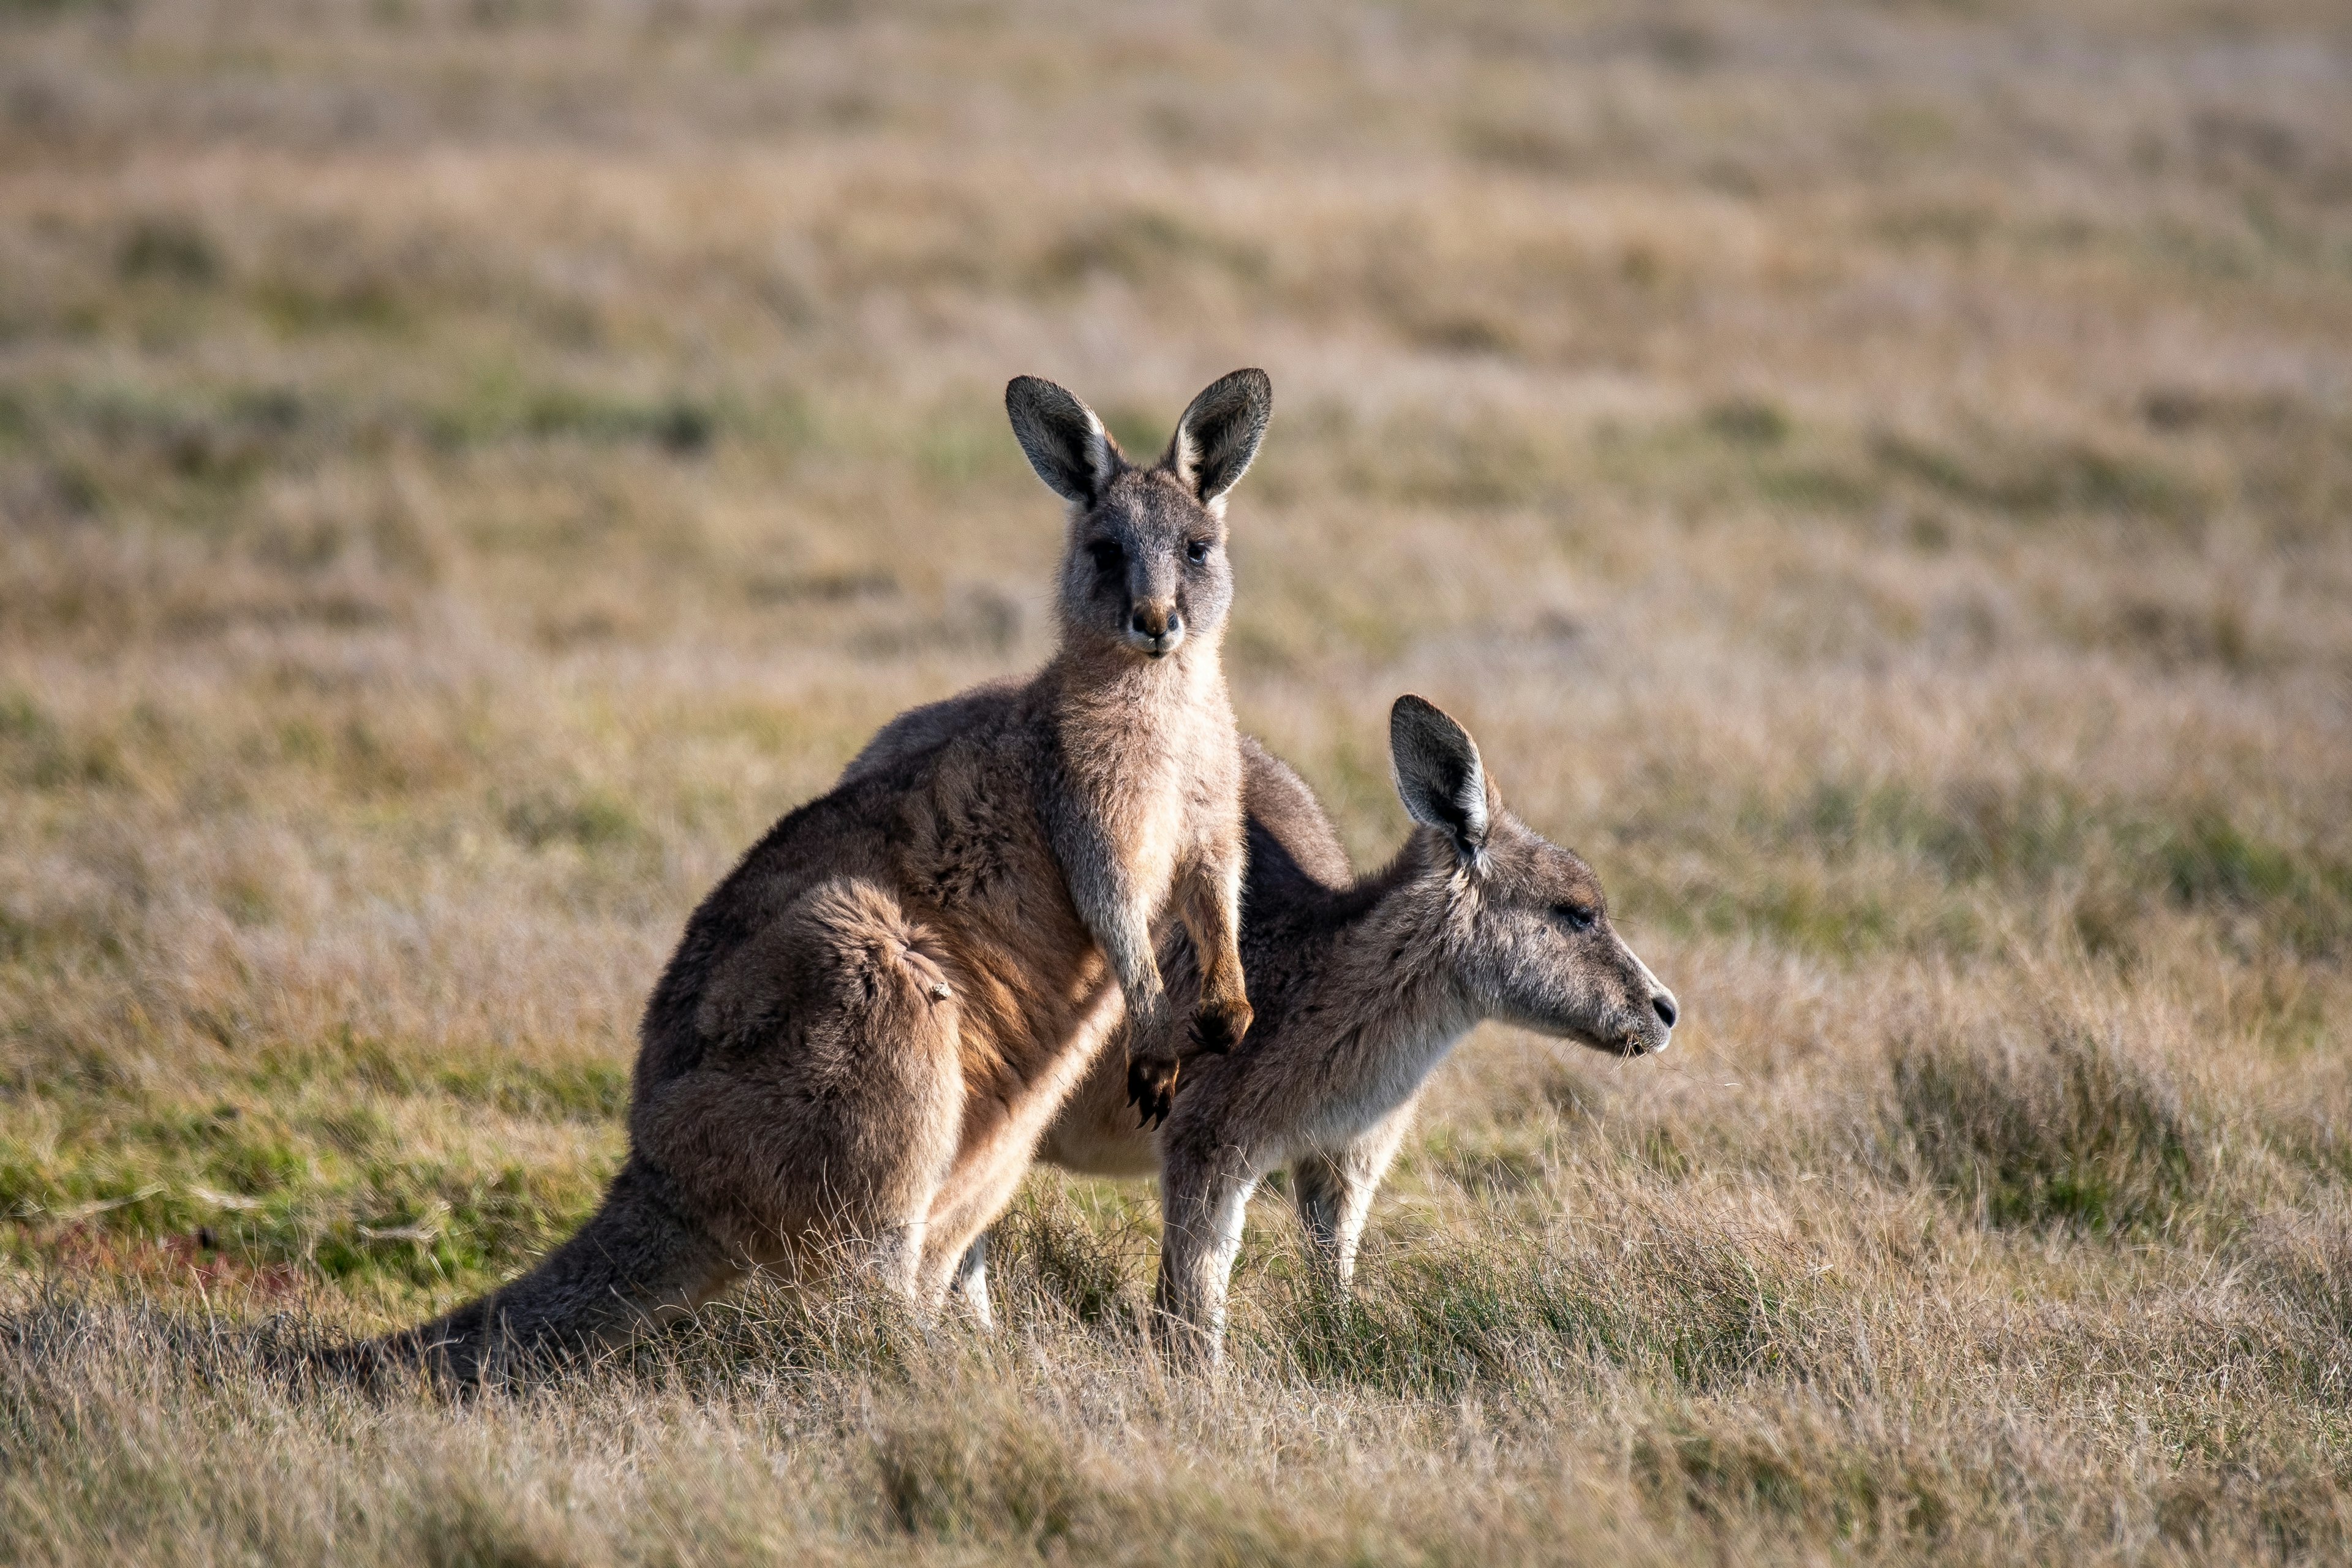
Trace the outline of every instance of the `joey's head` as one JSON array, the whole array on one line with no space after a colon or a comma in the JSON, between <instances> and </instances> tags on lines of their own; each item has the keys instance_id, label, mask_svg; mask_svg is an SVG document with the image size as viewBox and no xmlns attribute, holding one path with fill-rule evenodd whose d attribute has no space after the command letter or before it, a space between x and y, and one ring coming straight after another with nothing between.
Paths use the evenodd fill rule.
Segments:
<instances>
[{"instance_id":1,"label":"joey's head","mask_svg":"<svg viewBox=\"0 0 2352 1568\"><path fill-rule=\"evenodd\" d=\"M1040 479L1071 505L1059 585L1059 612L1066 646L1092 644L1145 660L1161 659L1191 642L1213 647L1222 634L1234 587L1225 546L1224 498L1253 459L1271 413L1271 382L1263 371L1246 368L1223 377L1201 393L1187 408L1162 458L1148 467L1129 463L1093 411L1060 386L1034 377L1017 377L1008 385L1005 403L1016 437Z\"/></svg>"},{"instance_id":2,"label":"joey's head","mask_svg":"<svg viewBox=\"0 0 2352 1568\"><path fill-rule=\"evenodd\" d=\"M1440 883L1448 907L1450 964L1455 982L1480 1014L1617 1055L1634 1056L1665 1049L1678 1012L1675 999L1614 931L1598 877L1580 857L1548 841L1508 813L1485 772L1475 742L1462 726L1421 697L1400 697L1391 712L1391 748L1398 786L1409 814L1421 825L1424 875Z\"/></svg>"}]
</instances>

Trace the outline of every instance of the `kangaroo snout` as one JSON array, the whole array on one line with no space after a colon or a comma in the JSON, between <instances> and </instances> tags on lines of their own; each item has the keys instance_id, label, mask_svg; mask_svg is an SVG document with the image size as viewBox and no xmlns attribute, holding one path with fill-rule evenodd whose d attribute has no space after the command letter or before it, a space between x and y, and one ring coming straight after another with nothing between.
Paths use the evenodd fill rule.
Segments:
<instances>
[{"instance_id":1,"label":"kangaroo snout","mask_svg":"<svg viewBox=\"0 0 2352 1568\"><path fill-rule=\"evenodd\" d=\"M1185 626L1172 598L1137 601L1130 616L1128 635L1129 643L1155 658L1173 651L1182 642Z\"/></svg>"},{"instance_id":2,"label":"kangaroo snout","mask_svg":"<svg viewBox=\"0 0 2352 1568\"><path fill-rule=\"evenodd\" d=\"M1646 1015L1637 1010L1633 1023L1626 1037L1626 1055L1653 1055L1664 1051L1671 1044L1674 1026L1679 1016L1679 1005L1673 994L1652 979Z\"/></svg>"}]
</instances>

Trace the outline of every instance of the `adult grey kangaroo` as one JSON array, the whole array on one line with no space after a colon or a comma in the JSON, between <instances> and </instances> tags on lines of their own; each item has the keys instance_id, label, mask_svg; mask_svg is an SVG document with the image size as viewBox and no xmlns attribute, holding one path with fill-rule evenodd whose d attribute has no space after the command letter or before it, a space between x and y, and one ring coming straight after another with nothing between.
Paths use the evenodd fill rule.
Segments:
<instances>
[{"instance_id":1,"label":"adult grey kangaroo","mask_svg":"<svg viewBox=\"0 0 2352 1568\"><path fill-rule=\"evenodd\" d=\"M692 1310L756 1267L798 1266L843 1249L924 1307L944 1296L961 1258L1020 1180L1035 1142L1120 1011L1144 1021L1123 1074L1147 1114L1164 1115L1177 1064L1175 1024L1154 953L1154 920L1170 911L1205 957L1191 1025L1202 1047L1228 1048L1252 1024L1236 944L1242 844L1239 748L1218 651L1232 591L1223 501L1255 454L1272 406L1265 373L1244 369L1197 396L1156 465L1130 465L1093 413L1057 385L1024 376L1005 395L1014 433L1040 478L1069 503L1059 587L1060 646L1042 671L969 726L910 749L784 816L694 912L644 1015L629 1121L631 1151L597 1215L525 1277L433 1322L359 1349L371 1364L419 1361L456 1378L479 1377L516 1353L610 1342Z\"/></svg>"},{"instance_id":2,"label":"adult grey kangaroo","mask_svg":"<svg viewBox=\"0 0 2352 1568\"><path fill-rule=\"evenodd\" d=\"M1612 928L1598 878L1580 857L1546 840L1506 810L1468 732L1433 705L1407 695L1391 710L1391 750L1399 791L1417 827L1386 869L1359 880L1322 806L1295 773L1244 737L1244 804L1249 852L1241 952L1257 1019L1248 1041L1230 1054L1189 1061L1171 1116L1154 1134L1123 1113L1118 1074L1102 1066L1078 1087L1039 1143L1037 1158L1086 1174L1160 1175L1165 1222L1157 1303L1176 1350L1212 1361L1221 1354L1227 1287L1248 1197L1266 1172L1287 1164L1297 1209L1312 1246L1342 1285L1349 1279L1371 1199L1408 1127L1425 1077L1475 1023L1492 1017L1624 1057L1666 1048L1678 1005ZM988 1315L984 1236L968 1253L957 1287L983 1319ZM1170 940L1162 965L1178 994L1192 981L1184 942Z\"/></svg>"}]
</instances>

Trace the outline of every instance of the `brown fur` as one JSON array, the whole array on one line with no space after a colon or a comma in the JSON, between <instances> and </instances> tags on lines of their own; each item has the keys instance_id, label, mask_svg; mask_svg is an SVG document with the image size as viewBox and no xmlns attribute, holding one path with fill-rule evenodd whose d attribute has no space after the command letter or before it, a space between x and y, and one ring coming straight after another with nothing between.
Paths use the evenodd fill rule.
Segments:
<instances>
[{"instance_id":1,"label":"brown fur","mask_svg":"<svg viewBox=\"0 0 2352 1568\"><path fill-rule=\"evenodd\" d=\"M781 820L696 910L645 1012L629 1121L631 1152L598 1215L532 1272L486 1299L374 1347L374 1353L478 1377L512 1351L604 1342L693 1309L754 1267L802 1268L845 1250L921 1305L943 1296L960 1257L1001 1207L1041 1134L1120 1010L1151 1021L1135 1058L1147 1103L1173 1081L1176 1037L1151 943L1152 921L1171 907L1207 961L1193 993L1196 1034L1211 1043L1238 1041L1251 1022L1236 942L1242 856L1239 751L1218 651L1230 587L1220 503L1265 427L1265 378L1246 371L1212 386L1188 411L1164 464L1130 468L1085 406L1049 384L1018 380L1007 392L1016 432L1042 476L1072 502L1061 590L1062 646L1027 685L998 689L958 728L933 730Z\"/></svg>"},{"instance_id":2,"label":"brown fur","mask_svg":"<svg viewBox=\"0 0 2352 1568\"><path fill-rule=\"evenodd\" d=\"M1302 1223L1338 1282L1349 1280L1371 1198L1407 1128L1424 1078L1473 1024L1492 1016L1622 1055L1657 1051L1669 1042L1675 1001L1611 928L1598 879L1579 857L1549 842L1506 811L1465 731L1419 699L1402 699L1391 724L1400 788L1420 826L1385 870L1358 880L1325 813L1299 777L1253 742L1244 742L1249 860L1242 952L1259 1024L1242 1050L1189 1065L1172 1116L1155 1136L1121 1113L1115 1058L1108 1058L1076 1092L1039 1143L1037 1158L1089 1174L1160 1174L1165 1220L1159 1306L1181 1346L1214 1356L1221 1343L1226 1287L1247 1197L1265 1173L1287 1164ZM968 1255L958 1287L985 1316L984 1241ZM1192 982L1182 943L1171 941L1162 963L1178 994Z\"/></svg>"}]
</instances>

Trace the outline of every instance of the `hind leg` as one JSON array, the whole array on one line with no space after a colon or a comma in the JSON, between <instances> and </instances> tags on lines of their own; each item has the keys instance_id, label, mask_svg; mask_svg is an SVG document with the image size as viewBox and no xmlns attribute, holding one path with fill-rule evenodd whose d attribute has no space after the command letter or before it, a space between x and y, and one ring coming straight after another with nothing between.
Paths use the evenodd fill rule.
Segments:
<instances>
[{"instance_id":1,"label":"hind leg","mask_svg":"<svg viewBox=\"0 0 2352 1568\"><path fill-rule=\"evenodd\" d=\"M1050 1062L1013 1092L979 1091L962 1126L952 1173L940 1190L929 1214L921 1285L928 1300L938 1300L950 1294L967 1272L986 1229L999 1218L1035 1162L1039 1142L1078 1085L1087 1080L1123 1015L1118 993L1105 986L1073 1026ZM990 1317L983 1295L975 1313L984 1324Z\"/></svg>"},{"instance_id":2,"label":"hind leg","mask_svg":"<svg viewBox=\"0 0 2352 1568\"><path fill-rule=\"evenodd\" d=\"M632 1118L637 1148L677 1179L718 1237L761 1262L803 1267L838 1258L925 1307L922 1266L931 1208L954 1161L964 1100L954 991L915 928L881 889L856 883L821 887L744 945L712 976L698 1022L710 1040L696 1068L645 1093Z\"/></svg>"},{"instance_id":3,"label":"hind leg","mask_svg":"<svg viewBox=\"0 0 2352 1568\"><path fill-rule=\"evenodd\" d=\"M994 1322L987 1274L988 1234L984 1233L971 1242L960 1260L950 1290L950 1297L960 1300L982 1328L993 1328Z\"/></svg>"},{"instance_id":4,"label":"hind leg","mask_svg":"<svg viewBox=\"0 0 2352 1568\"><path fill-rule=\"evenodd\" d=\"M1413 1107L1410 1100L1337 1152L1314 1152L1298 1159L1292 1167L1294 1189L1300 1219L1317 1258L1336 1283L1343 1287L1351 1281L1361 1235L1377 1189L1411 1121Z\"/></svg>"}]
</instances>

